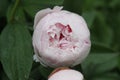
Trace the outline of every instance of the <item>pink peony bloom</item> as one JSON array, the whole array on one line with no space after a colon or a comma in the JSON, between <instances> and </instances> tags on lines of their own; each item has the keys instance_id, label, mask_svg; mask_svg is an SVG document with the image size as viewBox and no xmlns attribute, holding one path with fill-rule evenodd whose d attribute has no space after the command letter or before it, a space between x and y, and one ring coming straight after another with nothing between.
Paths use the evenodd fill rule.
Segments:
<instances>
[{"instance_id":1,"label":"pink peony bloom","mask_svg":"<svg viewBox=\"0 0 120 80\"><path fill-rule=\"evenodd\" d=\"M69 69L59 69L55 71L49 76L48 80L84 80L84 78L82 74L82 73L79 72L75 70Z\"/></svg>"},{"instance_id":2,"label":"pink peony bloom","mask_svg":"<svg viewBox=\"0 0 120 80\"><path fill-rule=\"evenodd\" d=\"M34 26L33 41L33 45L35 53L34 58L37 62L39 62L44 65L47 66L53 67L70 66L74 66L81 63L87 56L90 50L91 45L90 38L90 33L88 29L87 25L83 18L77 14L64 10L60 10L63 8L57 6L52 9L48 8L49 9L44 9L38 12L35 17Z\"/></svg>"}]
</instances>

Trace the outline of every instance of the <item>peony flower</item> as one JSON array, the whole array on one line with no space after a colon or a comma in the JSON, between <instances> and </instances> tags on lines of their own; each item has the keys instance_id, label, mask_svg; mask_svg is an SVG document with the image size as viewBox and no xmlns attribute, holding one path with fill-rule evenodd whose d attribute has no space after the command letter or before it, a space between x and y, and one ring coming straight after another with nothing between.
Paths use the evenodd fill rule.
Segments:
<instances>
[{"instance_id":1,"label":"peony flower","mask_svg":"<svg viewBox=\"0 0 120 80\"><path fill-rule=\"evenodd\" d=\"M83 80L84 79L82 73L78 72L78 71L66 68L64 69L65 68L61 69L63 68L59 68L57 69L51 73L51 74L48 79L49 80Z\"/></svg>"},{"instance_id":2,"label":"peony flower","mask_svg":"<svg viewBox=\"0 0 120 80\"><path fill-rule=\"evenodd\" d=\"M42 10L37 13L35 17L34 24L33 42L34 52L35 52L34 59L36 62L40 62L42 64L46 66L49 66L55 68L55 67L68 66L74 66L80 64L87 56L89 52L91 44L90 39L90 33L88 29L87 25L83 18L77 14L64 10L60 10L63 8L57 6L52 9L49 8L45 9Z\"/></svg>"}]
</instances>

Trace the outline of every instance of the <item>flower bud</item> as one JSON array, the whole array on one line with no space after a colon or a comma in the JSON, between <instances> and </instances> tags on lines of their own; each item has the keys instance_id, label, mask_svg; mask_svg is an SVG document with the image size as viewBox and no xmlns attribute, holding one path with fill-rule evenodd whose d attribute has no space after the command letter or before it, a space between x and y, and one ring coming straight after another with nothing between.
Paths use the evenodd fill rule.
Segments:
<instances>
[{"instance_id":1,"label":"flower bud","mask_svg":"<svg viewBox=\"0 0 120 80\"><path fill-rule=\"evenodd\" d=\"M78 72L78 71L67 68L57 68L56 70L52 72L52 73L48 78L48 80L83 80L83 76L82 73Z\"/></svg>"},{"instance_id":2,"label":"flower bud","mask_svg":"<svg viewBox=\"0 0 120 80\"><path fill-rule=\"evenodd\" d=\"M33 41L34 53L35 51L34 59L42 64L46 66L55 67L70 66L74 66L81 63L87 56L89 52L91 44L90 39L90 33L88 29L87 25L83 18L77 14L64 10L60 10L63 8L57 6L52 9L48 8L49 9L44 9L38 12L35 17L34 26Z\"/></svg>"}]
</instances>

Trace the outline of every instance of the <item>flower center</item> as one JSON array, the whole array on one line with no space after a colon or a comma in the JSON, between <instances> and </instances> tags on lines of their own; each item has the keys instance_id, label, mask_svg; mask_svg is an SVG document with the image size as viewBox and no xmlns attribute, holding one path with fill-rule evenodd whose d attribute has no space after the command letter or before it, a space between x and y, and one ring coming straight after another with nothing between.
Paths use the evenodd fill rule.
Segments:
<instances>
[{"instance_id":1,"label":"flower center","mask_svg":"<svg viewBox=\"0 0 120 80\"><path fill-rule=\"evenodd\" d=\"M49 46L61 48L59 49L66 49L71 47L75 48L76 47L72 45L74 45L74 39L72 37L72 32L73 32L69 24L68 25L64 25L60 23L56 23L56 24L50 26L47 32L47 33L49 37Z\"/></svg>"}]
</instances>

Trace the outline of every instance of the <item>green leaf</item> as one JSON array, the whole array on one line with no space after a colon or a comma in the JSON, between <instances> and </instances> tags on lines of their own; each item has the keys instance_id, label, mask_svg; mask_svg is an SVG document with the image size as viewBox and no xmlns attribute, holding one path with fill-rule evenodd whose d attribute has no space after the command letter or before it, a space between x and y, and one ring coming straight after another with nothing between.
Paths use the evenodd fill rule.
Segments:
<instances>
[{"instance_id":1,"label":"green leaf","mask_svg":"<svg viewBox=\"0 0 120 80\"><path fill-rule=\"evenodd\" d=\"M38 11L45 8L57 6L55 5L62 5L62 4L64 0L35 0L37 1L31 0L23 0L21 1L26 12L33 18Z\"/></svg>"},{"instance_id":2,"label":"green leaf","mask_svg":"<svg viewBox=\"0 0 120 80\"><path fill-rule=\"evenodd\" d=\"M110 7L114 8L120 4L120 1L118 0L112 0L109 4Z\"/></svg>"},{"instance_id":3,"label":"green leaf","mask_svg":"<svg viewBox=\"0 0 120 80\"><path fill-rule=\"evenodd\" d=\"M30 78L37 80L42 79L40 78L45 79L47 79L50 74L53 70L53 69L48 67L44 67L41 65L39 64L41 63L34 63L33 66L30 76ZM37 64L37 65L36 66L36 64Z\"/></svg>"},{"instance_id":4,"label":"green leaf","mask_svg":"<svg viewBox=\"0 0 120 80\"><path fill-rule=\"evenodd\" d=\"M83 7L83 11L93 10L94 9L104 7L106 5L104 0L84 0Z\"/></svg>"},{"instance_id":5,"label":"green leaf","mask_svg":"<svg viewBox=\"0 0 120 80\"><path fill-rule=\"evenodd\" d=\"M84 0L73 0L75 1L71 0L64 0L64 4L63 5L65 10L69 10L69 11L77 13L81 15L82 11L83 4Z\"/></svg>"},{"instance_id":6,"label":"green leaf","mask_svg":"<svg viewBox=\"0 0 120 80\"><path fill-rule=\"evenodd\" d=\"M24 22L25 24L26 21L24 12L23 7L20 6L16 11L15 18L15 20L20 22L23 23Z\"/></svg>"},{"instance_id":7,"label":"green leaf","mask_svg":"<svg viewBox=\"0 0 120 80\"><path fill-rule=\"evenodd\" d=\"M116 68L118 64L117 60L118 58L118 54L116 53L93 53L88 56L88 57L82 64L83 71L85 75L85 77L89 79L90 77L93 78L102 74L103 76L104 74L105 73L112 70L112 69Z\"/></svg>"},{"instance_id":8,"label":"green leaf","mask_svg":"<svg viewBox=\"0 0 120 80\"><path fill-rule=\"evenodd\" d=\"M89 27L91 27L93 23L93 22L95 19L96 15L95 11L90 11L88 12L83 12L82 16L84 17Z\"/></svg>"},{"instance_id":9,"label":"green leaf","mask_svg":"<svg viewBox=\"0 0 120 80\"><path fill-rule=\"evenodd\" d=\"M116 73L112 72L110 73L106 73L106 74L102 76L100 75L96 77L93 79L91 80L120 80L120 76Z\"/></svg>"},{"instance_id":10,"label":"green leaf","mask_svg":"<svg viewBox=\"0 0 120 80\"><path fill-rule=\"evenodd\" d=\"M53 70L52 68L44 67L41 65L39 68L40 71L42 76L46 78L48 78L48 77Z\"/></svg>"},{"instance_id":11,"label":"green leaf","mask_svg":"<svg viewBox=\"0 0 120 80\"><path fill-rule=\"evenodd\" d=\"M12 3L11 5L9 5L6 16L7 16L7 20L9 23L9 19L10 20L12 16L11 17L13 5Z\"/></svg>"},{"instance_id":12,"label":"green leaf","mask_svg":"<svg viewBox=\"0 0 120 80\"><path fill-rule=\"evenodd\" d=\"M3 70L1 63L0 64L0 80L9 80L7 76Z\"/></svg>"},{"instance_id":13,"label":"green leaf","mask_svg":"<svg viewBox=\"0 0 120 80\"><path fill-rule=\"evenodd\" d=\"M0 80L9 80L9 79L5 73L1 70L0 76Z\"/></svg>"},{"instance_id":14,"label":"green leaf","mask_svg":"<svg viewBox=\"0 0 120 80\"><path fill-rule=\"evenodd\" d=\"M33 79L34 80L38 80L42 78L43 78L41 74L39 69L40 63L38 63L34 62L32 68L30 75L29 80Z\"/></svg>"},{"instance_id":15,"label":"green leaf","mask_svg":"<svg viewBox=\"0 0 120 80\"><path fill-rule=\"evenodd\" d=\"M120 52L120 12L116 10L116 12L115 10L112 14L108 15L109 24L112 28L112 29L114 32L114 38L112 43L112 47ZM116 16L115 17L115 15L116 15ZM109 17L110 16L112 17Z\"/></svg>"},{"instance_id":16,"label":"green leaf","mask_svg":"<svg viewBox=\"0 0 120 80\"><path fill-rule=\"evenodd\" d=\"M106 44L94 42L92 40L92 44L91 51L93 53L104 53L102 52L107 53L111 53L112 51L112 53L117 51L115 50L114 49L110 47L105 45Z\"/></svg>"},{"instance_id":17,"label":"green leaf","mask_svg":"<svg viewBox=\"0 0 120 80\"><path fill-rule=\"evenodd\" d=\"M100 43L104 43L103 44L108 46L112 43L113 37L113 29L112 31L111 27L108 26L105 21L106 21L105 16L106 15L102 15L104 14L98 12L97 15L96 19L95 20L94 25L91 30L91 34L92 36L91 37L92 41Z\"/></svg>"},{"instance_id":18,"label":"green leaf","mask_svg":"<svg viewBox=\"0 0 120 80\"><path fill-rule=\"evenodd\" d=\"M22 23L24 22L25 24L26 21L24 11L22 6L18 6L14 14L14 16L13 20L14 19L16 21L18 21ZM8 9L7 14L7 22L8 20L8 23L12 16L13 17L11 14L13 14L12 12L13 6L13 4L11 4Z\"/></svg>"},{"instance_id":19,"label":"green leaf","mask_svg":"<svg viewBox=\"0 0 120 80\"><path fill-rule=\"evenodd\" d=\"M8 0L0 0L0 17L3 16L7 15L6 14L6 13L8 6L9 3Z\"/></svg>"},{"instance_id":20,"label":"green leaf","mask_svg":"<svg viewBox=\"0 0 120 80\"><path fill-rule=\"evenodd\" d=\"M4 69L5 73L6 73L10 80L27 80L29 76L30 71L32 66L32 54L33 52L31 42L31 37L28 31L26 26L21 24L17 24L17 23L15 24L10 24L5 27L1 35L0 40L0 54L2 65Z\"/></svg>"},{"instance_id":21,"label":"green leaf","mask_svg":"<svg viewBox=\"0 0 120 80\"><path fill-rule=\"evenodd\" d=\"M118 67L120 71L120 56L119 54L118 63Z\"/></svg>"},{"instance_id":22,"label":"green leaf","mask_svg":"<svg viewBox=\"0 0 120 80\"><path fill-rule=\"evenodd\" d=\"M23 3L24 1L24 3L29 5L30 4L34 4L32 5L38 4L51 5L61 5L62 4L64 0L51 0L53 1L49 0L39 0L33 1L35 0L22 0Z\"/></svg>"}]
</instances>

